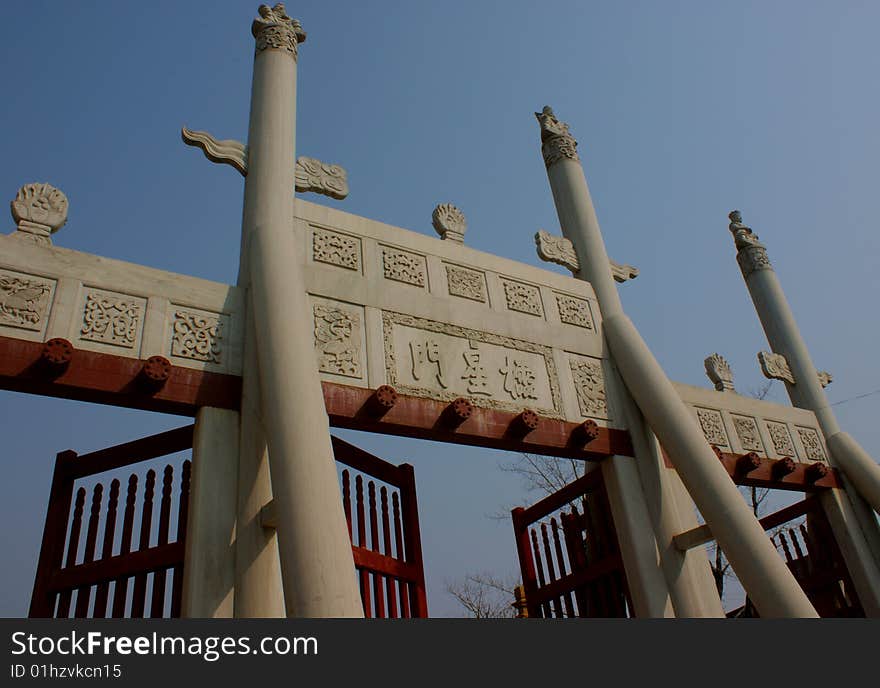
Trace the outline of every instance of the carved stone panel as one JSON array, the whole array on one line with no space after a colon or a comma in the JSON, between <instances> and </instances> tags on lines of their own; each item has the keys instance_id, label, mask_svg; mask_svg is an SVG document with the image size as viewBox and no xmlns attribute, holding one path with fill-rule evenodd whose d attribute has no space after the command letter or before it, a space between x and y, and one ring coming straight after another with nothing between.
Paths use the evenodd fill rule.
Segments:
<instances>
[{"instance_id":1,"label":"carved stone panel","mask_svg":"<svg viewBox=\"0 0 880 688\"><path fill-rule=\"evenodd\" d=\"M501 279L504 290L507 309L536 316L543 317L543 309L539 289L535 286L509 280L505 279Z\"/></svg>"},{"instance_id":2,"label":"carved stone panel","mask_svg":"<svg viewBox=\"0 0 880 688\"><path fill-rule=\"evenodd\" d=\"M729 443L720 411L712 409L696 408L697 417L705 437L711 445L724 446L729 446Z\"/></svg>"},{"instance_id":3,"label":"carved stone panel","mask_svg":"<svg viewBox=\"0 0 880 688\"><path fill-rule=\"evenodd\" d=\"M513 411L530 408L543 415L562 418L559 383L551 348L520 340L408 315L385 311L383 317L386 375L388 382L400 392L441 400L452 400L461 396L469 397L476 405Z\"/></svg>"},{"instance_id":4,"label":"carved stone panel","mask_svg":"<svg viewBox=\"0 0 880 688\"><path fill-rule=\"evenodd\" d=\"M788 427L783 423L767 421L767 428L773 444L775 452L781 456L793 457L797 456Z\"/></svg>"},{"instance_id":5,"label":"carved stone panel","mask_svg":"<svg viewBox=\"0 0 880 688\"><path fill-rule=\"evenodd\" d=\"M561 294L556 294L556 299L561 322L592 330L594 328L590 310L589 303L585 300Z\"/></svg>"},{"instance_id":6,"label":"carved stone panel","mask_svg":"<svg viewBox=\"0 0 880 688\"><path fill-rule=\"evenodd\" d=\"M797 427L797 431L803 445L807 461L820 461L825 462L826 458L818 432L812 428Z\"/></svg>"},{"instance_id":7,"label":"carved stone panel","mask_svg":"<svg viewBox=\"0 0 880 688\"><path fill-rule=\"evenodd\" d=\"M220 365L224 362L225 345L228 328L228 316L221 314L180 307L172 305L171 311L172 321L171 356Z\"/></svg>"},{"instance_id":8,"label":"carved stone panel","mask_svg":"<svg viewBox=\"0 0 880 688\"><path fill-rule=\"evenodd\" d=\"M320 372L356 378L362 378L364 374L363 353L363 317L361 308L330 302L321 302L313 304L314 324L314 343Z\"/></svg>"},{"instance_id":9,"label":"carved stone panel","mask_svg":"<svg viewBox=\"0 0 880 688\"><path fill-rule=\"evenodd\" d=\"M738 438L742 447L746 451L753 451L763 454L765 451L760 435L756 420L752 417L732 415L733 424Z\"/></svg>"},{"instance_id":10,"label":"carved stone panel","mask_svg":"<svg viewBox=\"0 0 880 688\"><path fill-rule=\"evenodd\" d=\"M3 270L0 273L0 325L40 332L45 326L55 286L55 281L15 272Z\"/></svg>"},{"instance_id":11,"label":"carved stone panel","mask_svg":"<svg viewBox=\"0 0 880 688\"><path fill-rule=\"evenodd\" d=\"M357 271L361 270L361 242L358 238L332 231L316 227L313 231L313 260Z\"/></svg>"},{"instance_id":12,"label":"carved stone panel","mask_svg":"<svg viewBox=\"0 0 880 688\"><path fill-rule=\"evenodd\" d=\"M449 294L485 303L487 290L484 273L458 266L448 264L445 265L447 277L448 289Z\"/></svg>"},{"instance_id":13,"label":"carved stone panel","mask_svg":"<svg viewBox=\"0 0 880 688\"><path fill-rule=\"evenodd\" d=\"M80 339L132 349L136 348L145 310L146 300L138 297L94 289L89 289L86 294L81 328L79 334Z\"/></svg>"},{"instance_id":14,"label":"carved stone panel","mask_svg":"<svg viewBox=\"0 0 880 688\"><path fill-rule=\"evenodd\" d=\"M386 246L385 245L382 249L383 273L385 278L425 288L427 282L427 272L425 256Z\"/></svg>"},{"instance_id":15,"label":"carved stone panel","mask_svg":"<svg viewBox=\"0 0 880 688\"><path fill-rule=\"evenodd\" d=\"M569 362L580 413L584 417L608 418L608 412L604 378L601 360L582 357L571 356Z\"/></svg>"}]
</instances>

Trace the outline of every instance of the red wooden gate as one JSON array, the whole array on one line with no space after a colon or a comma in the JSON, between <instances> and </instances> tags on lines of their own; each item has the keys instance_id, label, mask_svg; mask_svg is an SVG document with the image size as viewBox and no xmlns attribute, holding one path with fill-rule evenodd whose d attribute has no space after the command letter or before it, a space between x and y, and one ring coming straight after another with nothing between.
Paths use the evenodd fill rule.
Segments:
<instances>
[{"instance_id":1,"label":"red wooden gate","mask_svg":"<svg viewBox=\"0 0 880 688\"><path fill-rule=\"evenodd\" d=\"M57 454L29 617L94 617L176 617L180 615L190 473L190 460L164 465L157 503L156 469L141 466L128 475L126 492L120 504L121 485L127 478L120 469L191 449L194 429L191 425L80 456L71 450ZM334 437L333 446L337 461L345 466L341 474L344 504L366 617L427 617L425 587L413 466L390 464ZM352 509L352 473L354 477L354 513ZM89 491L88 514L84 520Z\"/></svg>"},{"instance_id":2,"label":"red wooden gate","mask_svg":"<svg viewBox=\"0 0 880 688\"><path fill-rule=\"evenodd\" d=\"M332 445L337 462L348 467L341 471L343 502L366 617L381 618L427 618L427 608L414 473L410 464L393 465L335 437Z\"/></svg>"},{"instance_id":3,"label":"red wooden gate","mask_svg":"<svg viewBox=\"0 0 880 688\"><path fill-rule=\"evenodd\" d=\"M516 507L512 514L525 595L529 617L626 617L631 615L631 606L620 550L601 471L596 469L528 508Z\"/></svg>"},{"instance_id":4,"label":"red wooden gate","mask_svg":"<svg viewBox=\"0 0 880 688\"><path fill-rule=\"evenodd\" d=\"M111 478L105 509L104 495L106 479L93 483L85 535L82 530L87 490L81 483L93 476L110 473L131 465L190 449L194 430L191 425L80 456L72 451L60 452L56 459L42 544L29 613L31 617L69 617L72 608L74 617L177 617L180 612L190 470L190 460L181 463L175 498L175 467L170 463L164 466L157 518L154 517L156 474L154 469L131 473L128 478L123 508L119 503L121 483L118 477ZM138 535L135 540L135 528L139 483L141 484ZM103 523L103 535L98 548L98 531ZM167 585L169 571L172 579L169 596ZM176 528L171 529L172 519L176 520ZM156 536L151 537L155 520Z\"/></svg>"}]
</instances>

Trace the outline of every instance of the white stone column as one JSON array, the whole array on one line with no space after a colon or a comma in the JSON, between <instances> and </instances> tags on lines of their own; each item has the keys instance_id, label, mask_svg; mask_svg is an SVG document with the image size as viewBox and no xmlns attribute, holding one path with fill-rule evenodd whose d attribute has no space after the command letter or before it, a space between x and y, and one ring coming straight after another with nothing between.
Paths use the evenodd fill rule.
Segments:
<instances>
[{"instance_id":1,"label":"white stone column","mask_svg":"<svg viewBox=\"0 0 880 688\"><path fill-rule=\"evenodd\" d=\"M573 243L581 268L581 276L593 285L601 309L606 340L626 386L654 432L671 457L685 485L745 588L763 617L817 617L815 610L764 532L705 439L702 432L632 323L624 313L614 281L598 222L576 149L576 143L565 124L558 121L549 107L537 115L541 125L542 149L552 192L563 233Z\"/></svg>"},{"instance_id":2,"label":"white stone column","mask_svg":"<svg viewBox=\"0 0 880 688\"><path fill-rule=\"evenodd\" d=\"M730 228L737 250L737 261L773 353L783 356L794 381L783 380L793 406L813 411L825 436L831 463L843 471L846 496L842 496L836 491L822 495L822 502L844 556L863 606L869 615L880 615L880 526L859 497L863 497L876 511L880 512L880 467L849 434L841 430L838 421L829 405L816 369L775 271L772 267L765 247L751 229L743 224L739 210L729 213ZM850 482L858 493L854 495Z\"/></svg>"},{"instance_id":3,"label":"white stone column","mask_svg":"<svg viewBox=\"0 0 880 688\"><path fill-rule=\"evenodd\" d=\"M203 407L197 412L193 443L192 474L189 501L182 606L182 617L187 618L231 618L234 611L236 506L238 485L239 414L232 410Z\"/></svg>"},{"instance_id":4,"label":"white stone column","mask_svg":"<svg viewBox=\"0 0 880 688\"><path fill-rule=\"evenodd\" d=\"M261 8L252 28L256 40L248 143L241 262L239 283L249 288L249 335L246 339L244 383L249 408L243 407L242 448L242 485L238 513L249 520L241 525L250 529L241 549L246 559L238 564L237 579L247 603L236 603L236 616L273 615L278 600L270 534L259 535L258 504L267 493L261 434L265 432L272 492L277 514L277 540L286 615L301 617L358 617L363 615L329 433L329 427L312 344L313 319L301 273L301 262L293 232L293 204L295 161L296 89L298 46L306 39L300 23L288 17L282 4ZM256 394L254 377L259 375L259 390ZM253 413L258 397L261 414Z\"/></svg>"}]
</instances>

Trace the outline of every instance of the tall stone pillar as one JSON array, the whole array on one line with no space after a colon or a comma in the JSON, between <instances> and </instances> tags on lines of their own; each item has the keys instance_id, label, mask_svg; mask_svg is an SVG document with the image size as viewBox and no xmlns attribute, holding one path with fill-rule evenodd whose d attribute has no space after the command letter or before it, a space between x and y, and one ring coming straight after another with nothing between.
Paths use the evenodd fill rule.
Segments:
<instances>
[{"instance_id":1,"label":"tall stone pillar","mask_svg":"<svg viewBox=\"0 0 880 688\"><path fill-rule=\"evenodd\" d=\"M297 60L299 47L306 36L299 22L290 18L280 2L272 8L262 5L251 29L256 40L249 130L239 283L249 290L248 334L246 338L242 422L236 605L236 616L272 616L280 612L299 617L358 617L363 615L329 433L329 426L311 338L313 319L301 272L302 263L293 229ZM285 610L279 610L278 577L272 535L260 529L258 510L273 497L277 516L277 547ZM267 476L263 435L268 452Z\"/></svg>"},{"instance_id":2,"label":"tall stone pillar","mask_svg":"<svg viewBox=\"0 0 880 688\"><path fill-rule=\"evenodd\" d=\"M549 180L563 234L572 242L579 260L581 276L592 284L599 302L607 344L629 392L674 463L683 482L754 603L763 617L817 617L816 612L716 457L699 428L660 366L623 310L612 275L610 264L576 148L577 144L566 125L557 119L550 108L545 107L542 113L536 113L541 128L542 150Z\"/></svg>"},{"instance_id":3,"label":"tall stone pillar","mask_svg":"<svg viewBox=\"0 0 880 688\"><path fill-rule=\"evenodd\" d=\"M859 493L876 511L880 512L880 467L848 433L842 431L825 395L820 379L776 274L769 260L766 248L750 228L744 225L739 210L729 213L731 231L737 250L737 261L771 348L775 355L783 357L772 363L789 369L784 382L792 404L815 413L829 448L831 462L843 471L847 496L842 496L833 491L823 494L822 501L866 611L873 609L880 615L880 529L876 520L859 497Z\"/></svg>"}]
</instances>

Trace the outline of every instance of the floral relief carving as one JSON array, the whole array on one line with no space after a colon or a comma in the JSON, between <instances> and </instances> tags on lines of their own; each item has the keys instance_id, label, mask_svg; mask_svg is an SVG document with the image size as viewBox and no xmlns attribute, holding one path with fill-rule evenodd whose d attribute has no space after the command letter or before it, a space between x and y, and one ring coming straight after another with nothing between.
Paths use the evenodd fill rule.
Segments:
<instances>
[{"instance_id":1,"label":"floral relief carving","mask_svg":"<svg viewBox=\"0 0 880 688\"><path fill-rule=\"evenodd\" d=\"M358 378L362 377L361 350L361 319L358 313L318 304L314 308L314 335L319 364L319 371L329 373Z\"/></svg>"},{"instance_id":2,"label":"floral relief carving","mask_svg":"<svg viewBox=\"0 0 880 688\"><path fill-rule=\"evenodd\" d=\"M224 334L224 324L222 318L219 314L207 314L179 309L174 312L171 355L211 363L220 364L222 360L222 342Z\"/></svg>"},{"instance_id":3,"label":"floral relief carving","mask_svg":"<svg viewBox=\"0 0 880 688\"><path fill-rule=\"evenodd\" d=\"M732 418L736 433L744 450L748 451L763 452L764 450L757 424L754 418L734 415Z\"/></svg>"},{"instance_id":4,"label":"floral relief carving","mask_svg":"<svg viewBox=\"0 0 880 688\"><path fill-rule=\"evenodd\" d=\"M786 425L782 423L767 421L767 428L776 453L782 456L789 456L794 457L796 454L790 434Z\"/></svg>"},{"instance_id":5,"label":"floral relief carving","mask_svg":"<svg viewBox=\"0 0 880 688\"><path fill-rule=\"evenodd\" d=\"M571 359L569 363L572 374L580 412L582 416L607 417L607 405L601 361L579 360Z\"/></svg>"},{"instance_id":6,"label":"floral relief carving","mask_svg":"<svg viewBox=\"0 0 880 688\"><path fill-rule=\"evenodd\" d=\"M560 294L556 294L556 298L561 322L589 329L593 329L593 325L588 302L585 300Z\"/></svg>"},{"instance_id":7,"label":"floral relief carving","mask_svg":"<svg viewBox=\"0 0 880 688\"><path fill-rule=\"evenodd\" d=\"M385 278L421 287L426 286L426 266L424 256L384 246L382 250L383 260L383 269Z\"/></svg>"},{"instance_id":8,"label":"floral relief carving","mask_svg":"<svg viewBox=\"0 0 880 688\"><path fill-rule=\"evenodd\" d=\"M445 265L446 270L449 294L481 302L486 302L486 289L484 276L481 272L451 265Z\"/></svg>"},{"instance_id":9,"label":"floral relief carving","mask_svg":"<svg viewBox=\"0 0 880 688\"><path fill-rule=\"evenodd\" d=\"M700 408L695 410L702 430L709 444L721 446L730 446L724 428L721 414L718 410Z\"/></svg>"},{"instance_id":10,"label":"floral relief carving","mask_svg":"<svg viewBox=\"0 0 880 688\"><path fill-rule=\"evenodd\" d=\"M327 230L315 228L313 235L313 259L318 262L326 263L353 270L360 270L361 258L360 243L359 239Z\"/></svg>"},{"instance_id":11,"label":"floral relief carving","mask_svg":"<svg viewBox=\"0 0 880 688\"><path fill-rule=\"evenodd\" d=\"M798 427L797 430L804 448L807 459L811 461L826 461L826 457L821 445L821 442L818 433L815 429Z\"/></svg>"},{"instance_id":12,"label":"floral relief carving","mask_svg":"<svg viewBox=\"0 0 880 688\"><path fill-rule=\"evenodd\" d=\"M541 317L543 313L539 291L537 287L512 281L502 280L504 289L507 307L510 310L516 311Z\"/></svg>"},{"instance_id":13,"label":"floral relief carving","mask_svg":"<svg viewBox=\"0 0 880 688\"><path fill-rule=\"evenodd\" d=\"M83 322L80 332L80 339L130 348L134 348L143 309L143 300L129 296L94 290L90 290L87 295L83 315Z\"/></svg>"},{"instance_id":14,"label":"floral relief carving","mask_svg":"<svg viewBox=\"0 0 880 688\"><path fill-rule=\"evenodd\" d=\"M25 278L9 273L0 273L0 324L24 329L37 331L41 330L48 309L49 297L52 287L52 283L47 281L29 278Z\"/></svg>"}]
</instances>

